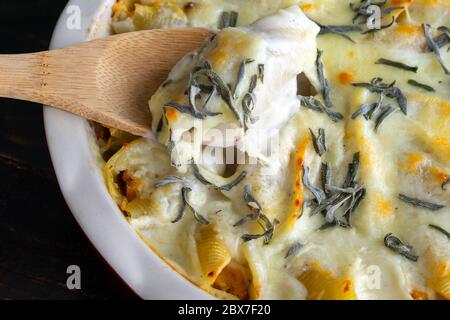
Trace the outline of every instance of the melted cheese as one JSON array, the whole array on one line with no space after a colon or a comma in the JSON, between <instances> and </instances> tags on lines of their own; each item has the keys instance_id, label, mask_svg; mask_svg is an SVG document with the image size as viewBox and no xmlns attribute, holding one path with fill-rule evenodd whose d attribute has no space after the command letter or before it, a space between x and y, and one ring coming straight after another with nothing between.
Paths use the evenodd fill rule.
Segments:
<instances>
[{"instance_id":1,"label":"melted cheese","mask_svg":"<svg viewBox=\"0 0 450 320\"><path fill-rule=\"evenodd\" d=\"M247 28L227 29L217 35L212 41L208 41L200 51L186 57L169 76L170 84L159 89L150 101L150 107L153 117L153 128L156 129L161 121L161 116L169 102L180 102L187 106L189 97L183 93L188 85L191 70L196 67L201 67L207 60L225 84L231 84L229 90L236 96L234 107L241 116L238 120L227 104L219 96L213 96L209 104L209 110L221 114L198 122L190 116L170 109L165 114L169 124L165 129L165 134L160 135L160 143L175 143L176 152L180 155L179 163L184 163L193 158L199 158L195 153L195 141L191 144L182 143L183 137L194 129L202 136L198 144L206 145L213 134L224 136L224 141L215 141L213 146L220 147L240 146L250 157L265 158L265 149L271 136L275 135L298 110L299 106L296 93L297 83L296 78L298 74L310 70L314 63L316 52L315 38L319 31L318 27L304 16L297 6L261 20ZM254 91L255 96L252 117L259 119L252 123L245 123L249 130L244 133L239 126L239 122L245 122L242 104L253 78L258 75ZM249 60L241 79L237 80L243 61ZM259 66L264 66L264 75L260 74ZM171 137L167 136L170 129ZM301 58L297 57L301 51Z\"/></svg>"},{"instance_id":2,"label":"melted cheese","mask_svg":"<svg viewBox=\"0 0 450 320\"><path fill-rule=\"evenodd\" d=\"M198 51L179 62L168 77L169 81L150 100L154 131L159 130L162 115L167 121L159 135L161 144L141 139L121 149L105 166L105 176L112 196L126 213L131 225L170 265L200 287L221 298L284 299L328 298L333 299L422 299L449 298L450 243L447 237L427 225L432 224L450 231L450 185L445 191L441 186L450 176L450 82L433 54L428 52L421 24L429 23L436 27L450 24L449 2L445 0L391 0L387 4L404 7L389 14L397 20L392 27L370 34L349 33L355 43L333 34L318 35L318 27L306 17L325 25L350 25L354 14L347 0L170 1L120 0L114 9L113 27L117 33L145 28L187 26L216 28L222 12L239 12L238 28L225 29ZM244 59L252 59L236 91L236 101L239 108L253 75L258 74L258 65L265 64L264 81L259 78L255 91L256 103L253 114L257 120L250 124L247 131L242 130L235 116L220 96L213 96L209 109L222 115L194 121L192 116L164 106L169 102L190 105L185 93L191 69L208 61L224 83L234 90L240 66ZM321 189L321 164L327 162L332 169L333 184L342 185L355 152L360 152L361 165L356 180L366 189L366 196L351 217L352 228L337 227L319 230L325 221L321 214L311 215L312 207L308 205L313 196L304 185L304 167L309 167L309 181ZM397 109L375 132L374 121L350 117L362 104L376 102L378 96L365 89L352 87L353 82L367 82L379 76L386 83L395 82L408 99L408 112L406 116ZM334 123L324 114L299 106L295 76L305 72L321 101L320 86L315 68L316 46L323 52L324 73L330 84L334 110L341 113L345 119ZM235 223L253 211L244 200L244 186L249 186L262 211L276 227L270 245L263 245L263 238L243 243L241 235L265 232L259 222L252 221L236 227ZM214 226L214 236L198 237L200 226L191 210L186 210L180 222L172 223L182 206L181 189L187 186L191 189L187 202ZM238 155L254 159L253 163L238 164L229 175L229 166L214 162L215 157L201 145L211 143L221 151L238 149ZM385 247L383 237L390 232L411 246L419 261L413 262ZM446 206L437 212L409 205L397 199L400 193ZM320 128L325 129L327 151L322 157L318 156L312 143L310 129L315 133ZM198 172L214 186L200 182L188 162L201 149L205 158ZM419 67L414 73L375 63L380 57ZM156 188L154 184L168 176L179 176L183 181ZM235 129L229 140L214 141L214 131L220 133L228 128ZM247 176L229 191L215 189L236 179L244 171ZM269 154L263 149L272 135L278 137L278 147ZM428 92L408 84L410 79L432 86L436 92ZM286 253L297 242L304 246L286 259ZM175 166L169 166L170 156L165 147L174 145L177 152L171 156ZM444 62L450 66L450 55L444 47L441 51ZM387 98L384 102L395 105L395 101ZM274 13L293 4L291 9ZM198 239L211 239L209 244ZM258 19L272 14L252 25Z\"/></svg>"}]
</instances>

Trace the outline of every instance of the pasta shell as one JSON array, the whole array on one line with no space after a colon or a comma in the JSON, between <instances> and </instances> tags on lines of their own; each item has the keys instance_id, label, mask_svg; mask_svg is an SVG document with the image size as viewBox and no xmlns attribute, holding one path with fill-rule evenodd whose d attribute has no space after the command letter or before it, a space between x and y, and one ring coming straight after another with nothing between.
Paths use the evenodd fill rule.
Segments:
<instances>
[{"instance_id":1,"label":"pasta shell","mask_svg":"<svg viewBox=\"0 0 450 320\"><path fill-rule=\"evenodd\" d=\"M248 300L250 296L249 288L251 280L250 277L249 270L243 266L239 264L231 262L233 263L228 264L218 276L216 280L213 285L214 288L219 290L224 291L242 300Z\"/></svg>"},{"instance_id":2,"label":"pasta shell","mask_svg":"<svg viewBox=\"0 0 450 320\"><path fill-rule=\"evenodd\" d=\"M124 12L128 14L134 11L134 5L140 0L119 0L113 7L113 13L114 15L119 14L122 12Z\"/></svg>"},{"instance_id":3,"label":"pasta shell","mask_svg":"<svg viewBox=\"0 0 450 320\"><path fill-rule=\"evenodd\" d=\"M220 238L213 225L200 226L197 233L197 251L204 279L211 285L215 282L217 278L222 271L231 261L231 256L224 241Z\"/></svg>"},{"instance_id":4,"label":"pasta shell","mask_svg":"<svg viewBox=\"0 0 450 320\"><path fill-rule=\"evenodd\" d=\"M170 157L164 148L155 142L144 139L138 139L125 145L113 156L109 160L105 165L103 171L106 184L109 192L114 200L123 211L130 200L133 200L140 197L140 189L149 190L153 187L154 183L170 171ZM130 178L125 181L126 186L120 187L120 175L125 173Z\"/></svg>"},{"instance_id":5,"label":"pasta shell","mask_svg":"<svg viewBox=\"0 0 450 320\"><path fill-rule=\"evenodd\" d=\"M450 301L450 263L446 262L442 262L435 265L432 269L433 269L432 274L429 280L429 286L437 293L446 299Z\"/></svg>"},{"instance_id":6,"label":"pasta shell","mask_svg":"<svg viewBox=\"0 0 450 320\"><path fill-rule=\"evenodd\" d=\"M299 279L306 288L308 292L307 297L308 300L356 300L357 298L354 289L353 280L346 278L341 279L336 277L333 273L318 266L312 266L300 275Z\"/></svg>"},{"instance_id":7,"label":"pasta shell","mask_svg":"<svg viewBox=\"0 0 450 320\"><path fill-rule=\"evenodd\" d=\"M139 217L151 214L153 208L156 212L155 208L156 204L150 199L135 199L127 204L124 210L131 218L139 218Z\"/></svg>"},{"instance_id":8,"label":"pasta shell","mask_svg":"<svg viewBox=\"0 0 450 320\"><path fill-rule=\"evenodd\" d=\"M137 30L153 29L157 27L171 28L178 27L185 27L187 24L187 18L183 11L176 4L168 3L153 5L146 5L136 4L135 10L133 18L133 22Z\"/></svg>"},{"instance_id":9,"label":"pasta shell","mask_svg":"<svg viewBox=\"0 0 450 320\"><path fill-rule=\"evenodd\" d=\"M107 160L114 154L119 151L122 146L133 141L137 139L136 137L131 134L115 129L108 129L110 136L100 148L100 151L103 157Z\"/></svg>"}]
</instances>

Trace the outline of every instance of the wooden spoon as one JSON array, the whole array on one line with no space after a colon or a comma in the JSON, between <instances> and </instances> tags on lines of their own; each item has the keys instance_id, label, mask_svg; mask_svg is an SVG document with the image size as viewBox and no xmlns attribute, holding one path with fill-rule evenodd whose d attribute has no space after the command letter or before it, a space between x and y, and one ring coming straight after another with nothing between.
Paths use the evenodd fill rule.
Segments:
<instances>
[{"instance_id":1,"label":"wooden spoon","mask_svg":"<svg viewBox=\"0 0 450 320\"><path fill-rule=\"evenodd\" d=\"M10 55L0 55L0 97L4 97L31 101L59 108L110 127L120 129L136 135L144 136L150 133L151 117L148 106L148 100L164 81L175 64L187 53L199 47L206 38L212 34L212 30L192 29L170 29L133 32L104 38L62 49L37 53Z\"/></svg>"}]
</instances>

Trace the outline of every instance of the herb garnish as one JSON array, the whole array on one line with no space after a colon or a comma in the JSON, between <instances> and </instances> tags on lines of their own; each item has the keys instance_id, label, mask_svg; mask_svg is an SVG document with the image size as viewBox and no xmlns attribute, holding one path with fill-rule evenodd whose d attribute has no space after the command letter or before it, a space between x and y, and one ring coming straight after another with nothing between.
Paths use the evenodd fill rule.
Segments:
<instances>
[{"instance_id":1,"label":"herb garnish","mask_svg":"<svg viewBox=\"0 0 450 320\"><path fill-rule=\"evenodd\" d=\"M194 161L193 158L190 163L191 168L194 175L202 184L207 185L212 185L212 183L211 183L204 177L203 176L200 172L200 170L198 166Z\"/></svg>"},{"instance_id":2,"label":"herb garnish","mask_svg":"<svg viewBox=\"0 0 450 320\"><path fill-rule=\"evenodd\" d=\"M352 196L351 195L347 195L344 197L340 197L338 202L331 204L327 209L325 216L325 220L329 223L336 223L336 214L335 216L336 211L344 205Z\"/></svg>"},{"instance_id":3,"label":"herb garnish","mask_svg":"<svg viewBox=\"0 0 450 320\"><path fill-rule=\"evenodd\" d=\"M449 28L445 26L442 26L438 27L438 30L442 32L450 39L450 28Z\"/></svg>"},{"instance_id":4,"label":"herb garnish","mask_svg":"<svg viewBox=\"0 0 450 320\"><path fill-rule=\"evenodd\" d=\"M319 80L321 87L321 94L325 103L325 105L317 99L311 96L303 96L299 95L298 98L300 101L302 106L318 112L324 113L334 122L336 122L343 119L343 115L340 113L332 110L333 106L331 95L331 90L329 81L325 77L323 68L322 57L323 52L319 50L317 52L316 64L316 68Z\"/></svg>"},{"instance_id":5,"label":"herb garnish","mask_svg":"<svg viewBox=\"0 0 450 320\"><path fill-rule=\"evenodd\" d=\"M285 260L286 259L291 256L298 252L304 245L298 242L299 243L296 243L289 248L285 256Z\"/></svg>"},{"instance_id":6,"label":"herb garnish","mask_svg":"<svg viewBox=\"0 0 450 320\"><path fill-rule=\"evenodd\" d=\"M250 82L248 92L251 94L253 94L255 89L256 89L258 79L258 75L254 74L256 75L254 75L250 78Z\"/></svg>"},{"instance_id":7,"label":"herb garnish","mask_svg":"<svg viewBox=\"0 0 450 320\"><path fill-rule=\"evenodd\" d=\"M345 194L354 194L360 191L362 188L361 186L353 187L346 187L348 188L338 187L330 184L326 184L325 186L326 190L328 190L334 192L339 192Z\"/></svg>"},{"instance_id":8,"label":"herb garnish","mask_svg":"<svg viewBox=\"0 0 450 320\"><path fill-rule=\"evenodd\" d=\"M431 228L432 228L440 232L446 236L447 236L448 239L450 239L450 233L446 231L446 230L438 226L431 224L427 225Z\"/></svg>"},{"instance_id":9,"label":"herb garnish","mask_svg":"<svg viewBox=\"0 0 450 320\"><path fill-rule=\"evenodd\" d=\"M242 107L244 116L244 130L247 131L249 126L249 122L251 124L255 123L256 119L252 117L252 112L256 104L256 97L255 95L248 92L244 95L244 96L241 103L242 103Z\"/></svg>"},{"instance_id":10,"label":"herb garnish","mask_svg":"<svg viewBox=\"0 0 450 320\"><path fill-rule=\"evenodd\" d=\"M232 11L230 14L230 22L229 26L231 27L235 27L237 26L238 16L239 18L239 13L235 11Z\"/></svg>"},{"instance_id":11,"label":"herb garnish","mask_svg":"<svg viewBox=\"0 0 450 320\"><path fill-rule=\"evenodd\" d=\"M222 191L229 191L243 181L246 177L247 176L247 172L245 171L243 171L235 180L223 186L217 188L217 190Z\"/></svg>"},{"instance_id":12,"label":"herb garnish","mask_svg":"<svg viewBox=\"0 0 450 320\"><path fill-rule=\"evenodd\" d=\"M182 190L182 204L180 208L178 216L172 223L175 223L181 220L184 216L186 208L189 208L198 222L202 224L207 225L209 224L209 221L197 212L190 204L187 199L189 194L192 190L191 188L187 187L183 187Z\"/></svg>"},{"instance_id":13,"label":"herb garnish","mask_svg":"<svg viewBox=\"0 0 450 320\"><path fill-rule=\"evenodd\" d=\"M363 30L359 27L354 25L339 25L341 26L333 25L324 25L315 21L314 21L320 28L319 36L320 35L331 34L335 34L342 37L354 43L356 42L349 36L345 33L352 32L360 32Z\"/></svg>"},{"instance_id":14,"label":"herb garnish","mask_svg":"<svg viewBox=\"0 0 450 320\"><path fill-rule=\"evenodd\" d=\"M407 99L399 88L395 86L396 80L390 84L383 83L383 79L378 77L372 79L370 83L352 83L352 86L357 87L363 87L374 93L377 93L396 100L402 112L407 116Z\"/></svg>"},{"instance_id":15,"label":"herb garnish","mask_svg":"<svg viewBox=\"0 0 450 320\"><path fill-rule=\"evenodd\" d=\"M189 104L189 107L195 112L193 113L200 115L202 118L206 117L202 113L198 111L196 100L199 95L200 95L201 89L194 84L191 84L188 89L187 92Z\"/></svg>"},{"instance_id":16,"label":"herb garnish","mask_svg":"<svg viewBox=\"0 0 450 320\"><path fill-rule=\"evenodd\" d=\"M251 76L248 90L244 94L241 102L243 114L243 122L244 130L247 131L250 124L256 123L257 119L252 117L252 112L256 104L256 96L254 92L257 86L258 80L264 81L264 64L258 64L258 73ZM239 85L244 77L245 73L245 66L250 63L252 63L256 60L250 59L244 59L241 64L239 68L236 84L233 95L234 99L238 98L236 95L238 85Z\"/></svg>"},{"instance_id":17,"label":"herb garnish","mask_svg":"<svg viewBox=\"0 0 450 320\"><path fill-rule=\"evenodd\" d=\"M265 65L263 64L258 64L258 76L261 82L264 83L265 71Z\"/></svg>"},{"instance_id":18,"label":"herb garnish","mask_svg":"<svg viewBox=\"0 0 450 320\"><path fill-rule=\"evenodd\" d=\"M245 73L245 68L247 64L254 62L254 60L252 59L244 59L241 63L239 68L237 77L235 85L233 95L234 93L234 97L236 100L236 95L237 89L240 83L244 77Z\"/></svg>"},{"instance_id":19,"label":"herb garnish","mask_svg":"<svg viewBox=\"0 0 450 320\"><path fill-rule=\"evenodd\" d=\"M309 177L309 167L305 166L303 168L303 175L302 179L303 181L303 185L314 195L316 202L320 205L323 203L326 198L326 196L324 192L320 189L316 187L310 182Z\"/></svg>"},{"instance_id":20,"label":"herb garnish","mask_svg":"<svg viewBox=\"0 0 450 320\"><path fill-rule=\"evenodd\" d=\"M239 220L232 226L237 227L238 227L248 222L255 221L257 221L258 220L260 216L259 215L259 210L257 213L253 213L246 216L245 216Z\"/></svg>"},{"instance_id":21,"label":"herb garnish","mask_svg":"<svg viewBox=\"0 0 450 320\"><path fill-rule=\"evenodd\" d=\"M319 80L321 87L321 93L325 103L326 108L333 108L333 105L331 95L331 90L329 81L325 78L324 72L324 68L322 60L323 51L317 49L316 67Z\"/></svg>"},{"instance_id":22,"label":"herb garnish","mask_svg":"<svg viewBox=\"0 0 450 320\"><path fill-rule=\"evenodd\" d=\"M418 87L429 92L435 92L435 89L432 87L428 85L421 83L418 82L412 79L409 79L407 83L413 86Z\"/></svg>"},{"instance_id":23,"label":"herb garnish","mask_svg":"<svg viewBox=\"0 0 450 320\"><path fill-rule=\"evenodd\" d=\"M221 186L216 186L205 178L201 173L200 170L199 166L195 163L193 159L190 162L191 167L193 173L197 180L198 180L203 184L207 186L213 186L219 191L229 191L235 187L245 179L247 175L247 171L242 171L235 180L225 185Z\"/></svg>"},{"instance_id":24,"label":"herb garnish","mask_svg":"<svg viewBox=\"0 0 450 320\"><path fill-rule=\"evenodd\" d=\"M311 211L311 215L314 215L320 213L326 213L326 209L331 206L337 201L340 199L340 193L331 193L331 196L330 196L323 201L323 203L319 205L317 202L318 201L312 201L311 204L313 206L313 210Z\"/></svg>"},{"instance_id":25,"label":"herb garnish","mask_svg":"<svg viewBox=\"0 0 450 320\"><path fill-rule=\"evenodd\" d=\"M433 40L440 49L449 43L450 43L450 39L448 35L444 33L440 35L435 37ZM448 51L450 50L450 46L447 50ZM431 51L429 48L427 49L430 51Z\"/></svg>"},{"instance_id":26,"label":"herb garnish","mask_svg":"<svg viewBox=\"0 0 450 320\"><path fill-rule=\"evenodd\" d=\"M450 43L450 30L448 27L444 26L441 26L437 29L442 32L444 32L442 34L438 36L433 39L437 46L440 48ZM446 50L449 51L450 51L450 47Z\"/></svg>"},{"instance_id":27,"label":"herb garnish","mask_svg":"<svg viewBox=\"0 0 450 320\"><path fill-rule=\"evenodd\" d=\"M391 233L390 233L385 236L384 241L385 246L395 252L405 257L410 260L415 262L417 261L419 257L412 254L412 251L413 247L409 245L403 243L400 239L396 237Z\"/></svg>"},{"instance_id":28,"label":"herb garnish","mask_svg":"<svg viewBox=\"0 0 450 320\"><path fill-rule=\"evenodd\" d=\"M363 34L367 34L376 32L381 30L386 29L392 26L395 22L395 18L393 16L391 22L386 25L381 25L379 29L377 28L369 29L361 33Z\"/></svg>"},{"instance_id":29,"label":"herb garnish","mask_svg":"<svg viewBox=\"0 0 450 320\"><path fill-rule=\"evenodd\" d=\"M366 194L366 189L363 188L362 190L357 193L356 194L352 201L348 210L346 213L348 217L347 221L349 218L356 210L357 209L364 198Z\"/></svg>"},{"instance_id":30,"label":"herb garnish","mask_svg":"<svg viewBox=\"0 0 450 320\"><path fill-rule=\"evenodd\" d=\"M261 234L245 234L241 237L244 242L255 240L260 238L264 238L264 243L265 245L269 244L273 236L274 226L267 216L263 214L261 206L251 193L251 186L247 184L244 188L244 199L248 207L251 209L252 213L246 216L233 225L237 227L251 221L258 221L259 225L263 228L264 232Z\"/></svg>"},{"instance_id":31,"label":"herb garnish","mask_svg":"<svg viewBox=\"0 0 450 320\"><path fill-rule=\"evenodd\" d=\"M351 187L356 185L355 182L356 177L358 173L360 165L360 153L358 152L353 155L353 159L351 163L348 165L348 169L346 177L344 183L343 187L346 188Z\"/></svg>"},{"instance_id":32,"label":"herb garnish","mask_svg":"<svg viewBox=\"0 0 450 320\"><path fill-rule=\"evenodd\" d=\"M182 192L182 203L180 208L178 212L178 216L172 221L172 223L176 223L180 221L184 216L186 207L187 206L186 201L186 194L183 187Z\"/></svg>"},{"instance_id":33,"label":"herb garnish","mask_svg":"<svg viewBox=\"0 0 450 320\"><path fill-rule=\"evenodd\" d=\"M364 24L368 25L368 19L373 16L374 12L371 6L378 6L382 17L396 10L405 9L401 6L387 7L389 8L380 9L388 2L385 0L380 1L375 3L373 0L361 0L359 6L354 4L355 3L350 3L350 7L356 14L352 20L354 24L358 22L360 24ZM392 26L395 21L395 17L392 17L392 21L388 24L380 27L380 29L368 29L362 34L372 33Z\"/></svg>"},{"instance_id":34,"label":"herb garnish","mask_svg":"<svg viewBox=\"0 0 450 320\"><path fill-rule=\"evenodd\" d=\"M345 228L351 228L350 218L359 206L365 195L365 189L357 184L355 181L359 168L359 164L360 160L359 153L355 153L353 160L349 165L347 174L343 186L339 187L332 185L331 171L328 164L322 164L322 184L324 191L319 191L325 195L321 203L316 199L312 206L315 206L311 212L312 215L319 213L323 214L326 220L326 224L321 227L320 230L328 229L335 226L339 226ZM346 209L338 216L338 210L343 207Z\"/></svg>"},{"instance_id":35,"label":"herb garnish","mask_svg":"<svg viewBox=\"0 0 450 320\"><path fill-rule=\"evenodd\" d=\"M318 135L317 137L311 129L310 128L310 132L313 140L313 144L317 154L320 156L322 156L327 150L326 144L325 131L323 128L319 128L318 131Z\"/></svg>"},{"instance_id":36,"label":"herb garnish","mask_svg":"<svg viewBox=\"0 0 450 320\"><path fill-rule=\"evenodd\" d=\"M357 117L361 115L365 117L366 120L370 120L371 116L371 115L377 106L377 103L371 103L367 104L364 104L356 111L352 114L352 118L353 120L357 118Z\"/></svg>"},{"instance_id":37,"label":"herb garnish","mask_svg":"<svg viewBox=\"0 0 450 320\"><path fill-rule=\"evenodd\" d=\"M166 147L169 154L172 155L172 153L175 148L175 142L173 140L173 135L172 128L169 128L169 137L167 145L167 147ZM173 158L174 157L171 157L171 161L172 165L176 167L180 165L178 163L178 165L174 163ZM165 116L164 117L165 119ZM167 120L166 121L167 123Z\"/></svg>"},{"instance_id":38,"label":"herb garnish","mask_svg":"<svg viewBox=\"0 0 450 320\"><path fill-rule=\"evenodd\" d=\"M230 27L236 27L239 15L238 12L233 11L229 12L224 11L221 16L219 22L219 29L222 29Z\"/></svg>"},{"instance_id":39,"label":"herb garnish","mask_svg":"<svg viewBox=\"0 0 450 320\"><path fill-rule=\"evenodd\" d=\"M327 196L330 196L330 194L329 190L327 190L326 186L331 185L332 181L332 171L331 166L327 163L322 163L321 169L321 173L322 187L324 191Z\"/></svg>"},{"instance_id":40,"label":"herb garnish","mask_svg":"<svg viewBox=\"0 0 450 320\"><path fill-rule=\"evenodd\" d=\"M321 113L325 113L333 122L338 122L338 121L343 119L344 118L342 114L325 107L322 103L322 102L315 98L310 96L300 96L299 94L298 98L300 101L302 106L306 107L307 108Z\"/></svg>"},{"instance_id":41,"label":"herb garnish","mask_svg":"<svg viewBox=\"0 0 450 320\"><path fill-rule=\"evenodd\" d=\"M183 180L181 177L173 176L168 176L166 177L154 185L155 188L160 188L167 185L183 182Z\"/></svg>"},{"instance_id":42,"label":"herb garnish","mask_svg":"<svg viewBox=\"0 0 450 320\"><path fill-rule=\"evenodd\" d=\"M192 77L193 81L197 83L199 78L203 77L209 80L209 81L217 91L232 112L242 126L242 121L240 116L236 108L235 108L233 96L229 87L224 82L217 73L210 69L201 69L193 73Z\"/></svg>"},{"instance_id":43,"label":"herb garnish","mask_svg":"<svg viewBox=\"0 0 450 320\"><path fill-rule=\"evenodd\" d=\"M391 106L387 105L388 106L383 106L380 111L380 113L376 120L375 121L375 131L377 131L379 127L385 119L395 111L395 108Z\"/></svg>"},{"instance_id":44,"label":"herb garnish","mask_svg":"<svg viewBox=\"0 0 450 320\"><path fill-rule=\"evenodd\" d=\"M374 63L376 64L381 64L385 65L412 72L417 73L418 69L418 67L416 66L410 66L406 64L399 62L382 58L381 58Z\"/></svg>"},{"instance_id":45,"label":"herb garnish","mask_svg":"<svg viewBox=\"0 0 450 320\"><path fill-rule=\"evenodd\" d=\"M430 33L431 26L428 24L424 24L423 27L425 37L427 41L428 46L431 51L433 51L437 59L441 65L444 71L447 75L450 74L450 72L445 65L440 53L439 48L439 47L434 41Z\"/></svg>"},{"instance_id":46,"label":"herb garnish","mask_svg":"<svg viewBox=\"0 0 450 320\"><path fill-rule=\"evenodd\" d=\"M404 9L404 7L400 6L396 6L394 7L390 7L383 9L382 14L382 16L389 14L394 11L397 10Z\"/></svg>"},{"instance_id":47,"label":"herb garnish","mask_svg":"<svg viewBox=\"0 0 450 320\"><path fill-rule=\"evenodd\" d=\"M366 120L372 120L373 116L378 113L381 109L382 108L382 104L385 98L384 94L380 94L376 103L371 104L367 105L363 105L360 109L356 111L353 115L360 113L363 115Z\"/></svg>"},{"instance_id":48,"label":"herb garnish","mask_svg":"<svg viewBox=\"0 0 450 320\"><path fill-rule=\"evenodd\" d=\"M261 238L264 238L264 245L268 245L272 239L274 230L274 227L272 223L268 218L268 217L263 214L260 214L260 221L259 223L264 230L265 230L264 233L260 234L245 234L241 237L244 242L247 242Z\"/></svg>"},{"instance_id":49,"label":"herb garnish","mask_svg":"<svg viewBox=\"0 0 450 320\"><path fill-rule=\"evenodd\" d=\"M247 131L249 119L252 123L255 121L250 114L256 104L256 99L253 93L257 86L258 79L264 82L264 64L258 64L258 74L253 75L250 79L249 89L242 99L242 106L244 114L243 120L235 105L236 96L237 90L245 76L246 69L246 65L254 62L254 59L245 58L240 64L233 91L230 89L230 85L227 85L217 73L213 71L210 63L206 60L203 67L196 67L191 71L187 93L189 97L190 108L176 104L174 105L183 112L188 113L196 118L203 119L207 116L216 116L222 113L213 113L209 111L208 105L212 97L219 94L240 124ZM209 93L203 108L202 112L197 110L195 102L197 97L201 93ZM210 85L204 83L200 84L202 79L206 80Z\"/></svg>"},{"instance_id":50,"label":"herb garnish","mask_svg":"<svg viewBox=\"0 0 450 320\"><path fill-rule=\"evenodd\" d=\"M407 196L403 194L399 194L399 199L404 202L416 207L421 207L432 211L436 211L441 209L445 207L444 205L437 204L417 199Z\"/></svg>"},{"instance_id":51,"label":"herb garnish","mask_svg":"<svg viewBox=\"0 0 450 320\"><path fill-rule=\"evenodd\" d=\"M366 120L371 120L374 115L377 115L374 129L376 131L385 119L397 109L391 105L382 106L383 102L386 97L396 100L398 106L404 115L407 115L407 98L399 88L395 86L396 81L389 84L383 82L383 79L379 78L373 78L370 83L352 83L352 86L365 88L370 91L379 95L377 103L364 104L356 111L352 115L352 119L356 119L360 115L364 116Z\"/></svg>"},{"instance_id":52,"label":"herb garnish","mask_svg":"<svg viewBox=\"0 0 450 320\"><path fill-rule=\"evenodd\" d=\"M210 93L205 102L203 107L203 111L202 111L204 115L212 117L220 115L222 115L222 113L220 112L211 112L209 109L209 105L211 100L217 93L217 92L216 88L213 88Z\"/></svg>"}]
</instances>

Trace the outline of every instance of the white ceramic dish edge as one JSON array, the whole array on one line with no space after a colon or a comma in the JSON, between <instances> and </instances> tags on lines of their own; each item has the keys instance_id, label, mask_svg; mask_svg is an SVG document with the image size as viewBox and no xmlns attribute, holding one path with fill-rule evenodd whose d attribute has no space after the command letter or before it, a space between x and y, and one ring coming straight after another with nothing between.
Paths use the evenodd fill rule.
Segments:
<instances>
[{"instance_id":1,"label":"white ceramic dish edge","mask_svg":"<svg viewBox=\"0 0 450 320\"><path fill-rule=\"evenodd\" d=\"M172 269L155 254L133 230L107 192L97 160L91 130L87 121L74 115L52 108L44 107L44 120L48 145L53 164L60 187L66 201L76 220L91 242L115 271L137 295L144 299L213 299L210 295L192 284ZM115 0L71 0L62 14L55 28L51 44L52 49L63 47L84 41L106 32L110 16L111 8ZM77 6L81 13L81 30L68 30L66 23L71 13L70 6Z\"/></svg>"}]
</instances>

